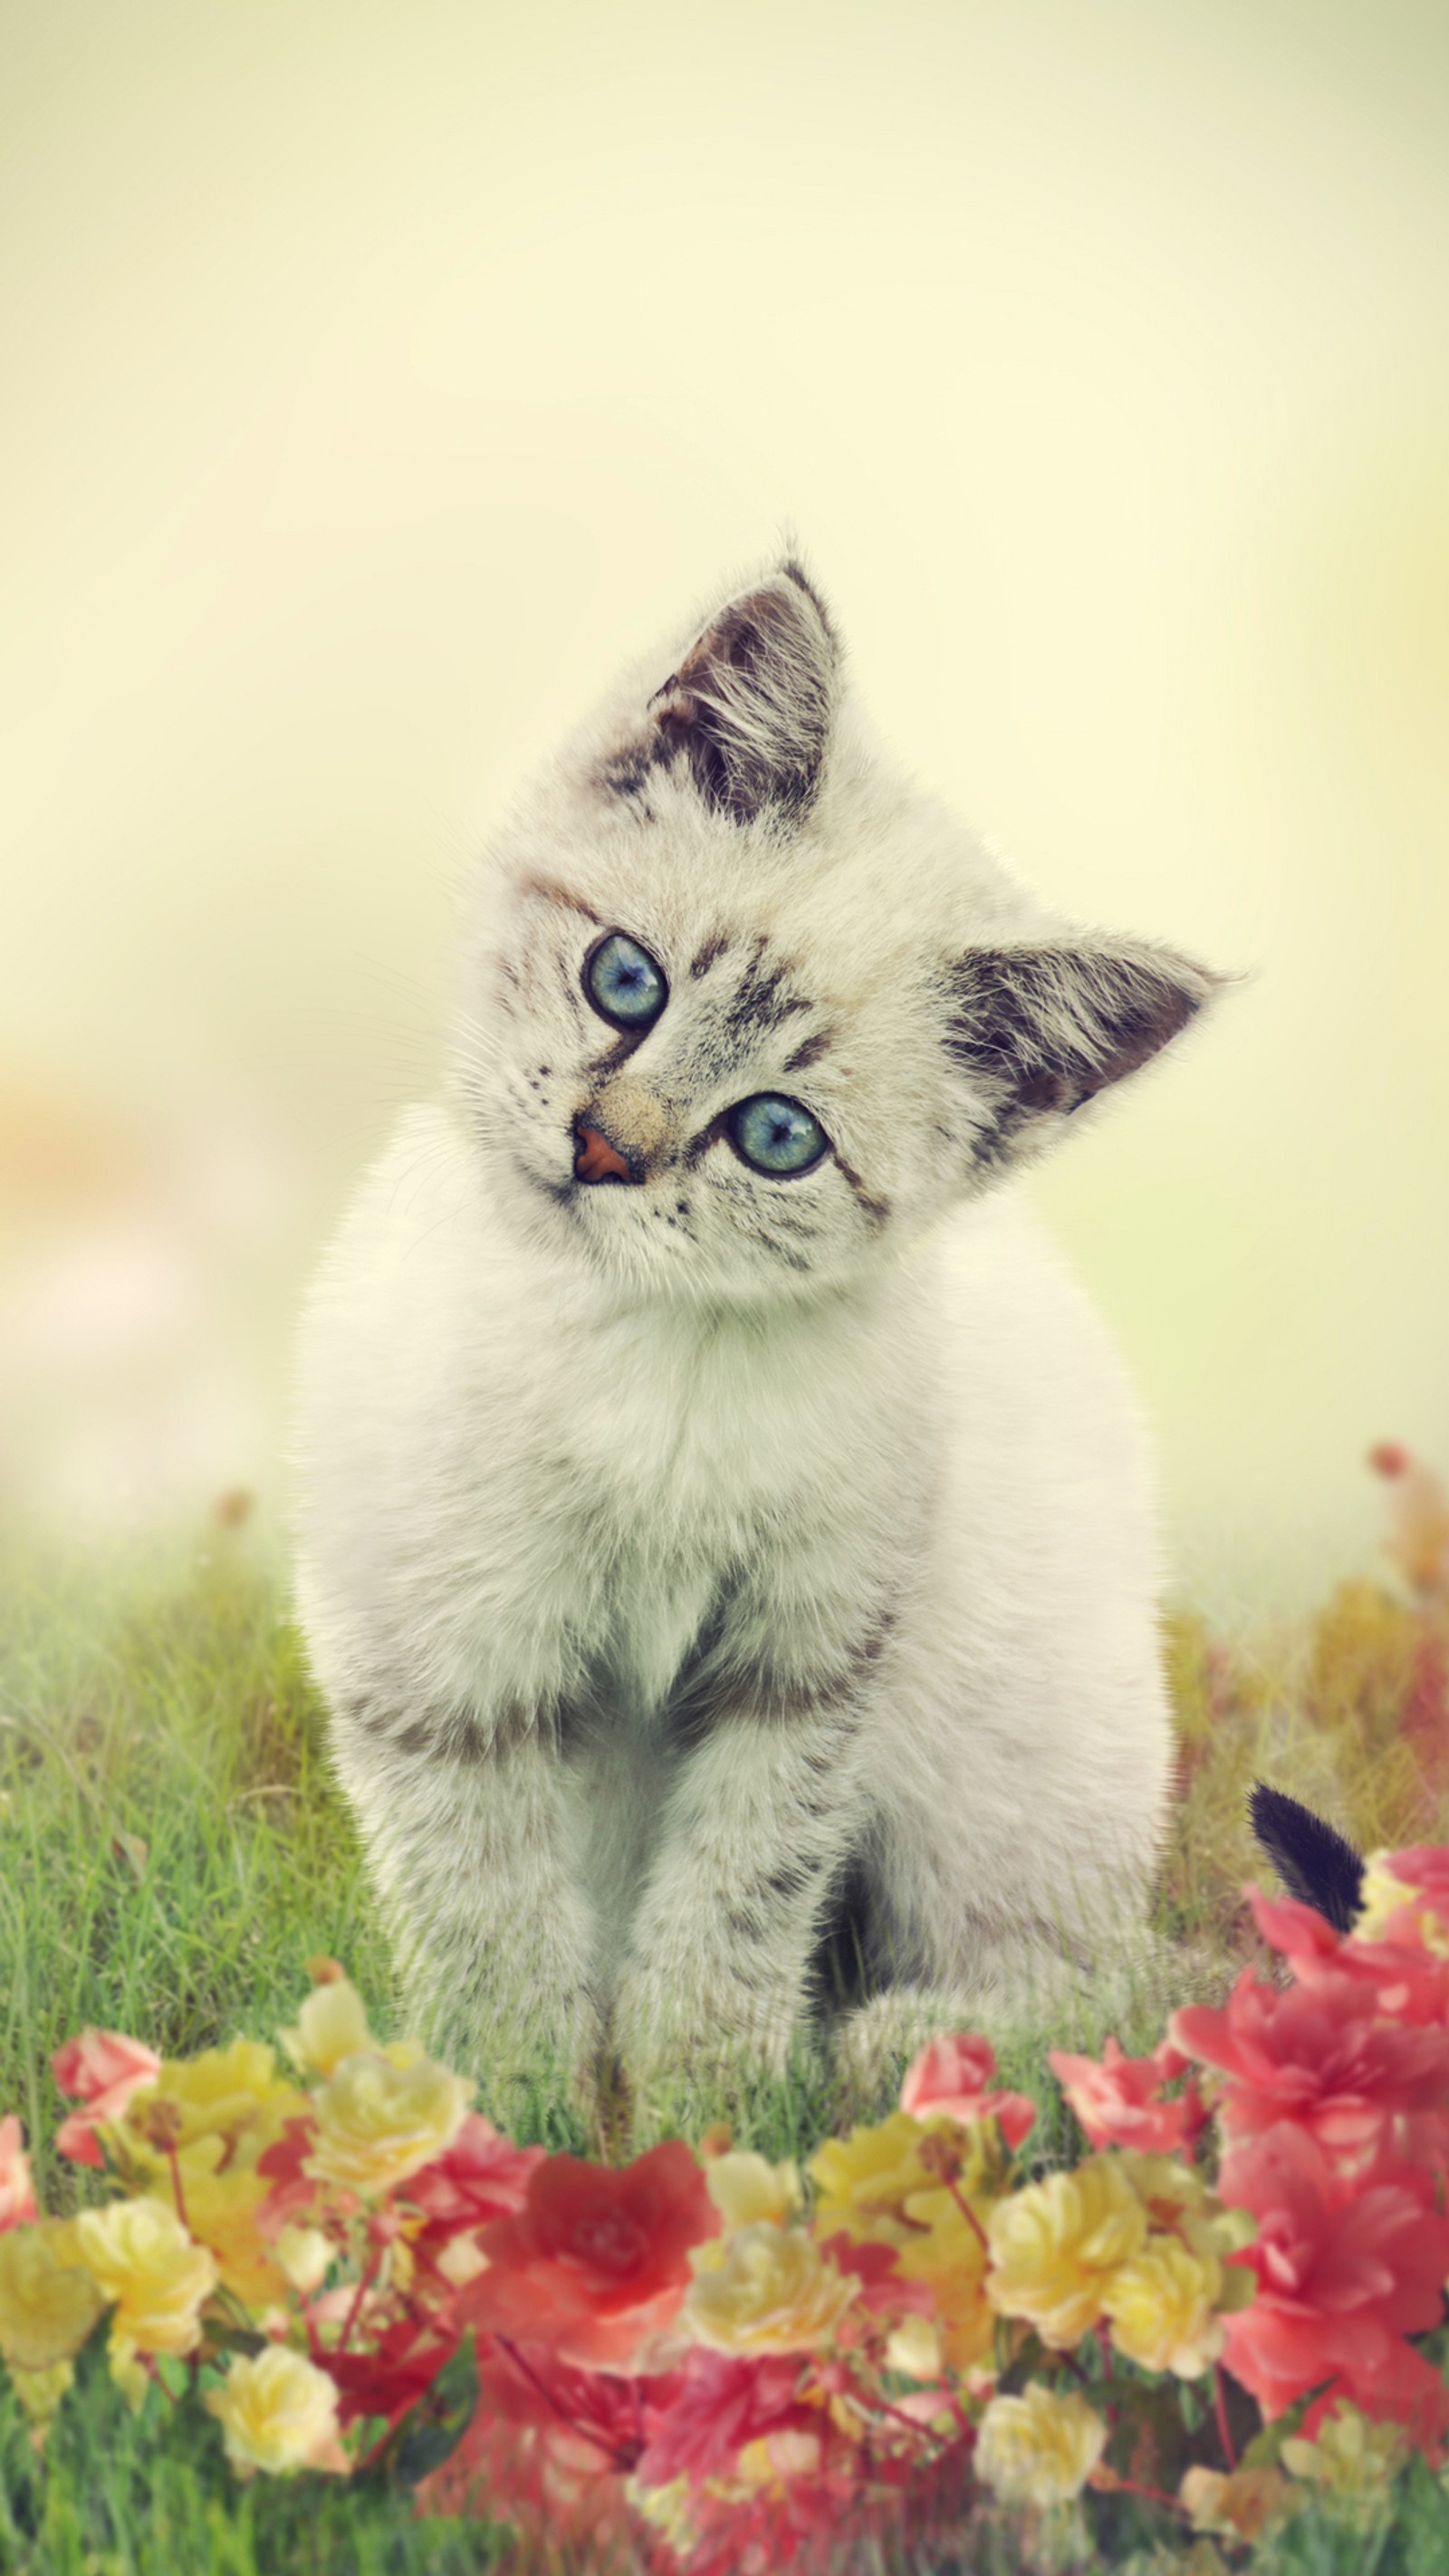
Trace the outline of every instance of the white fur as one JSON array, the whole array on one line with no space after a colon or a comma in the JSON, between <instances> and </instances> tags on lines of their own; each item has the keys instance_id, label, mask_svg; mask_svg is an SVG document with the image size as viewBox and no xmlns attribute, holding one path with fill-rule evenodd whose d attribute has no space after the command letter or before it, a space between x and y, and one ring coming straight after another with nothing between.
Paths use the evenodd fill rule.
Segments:
<instances>
[{"instance_id":1,"label":"white fur","mask_svg":"<svg viewBox=\"0 0 1449 2576\"><path fill-rule=\"evenodd\" d=\"M1138 1410L1104 1329L996 1162L976 1160L994 1098L943 1046L943 972L980 948L1062 943L1076 996L1111 951L1043 915L990 852L910 790L866 740L831 667L830 749L808 811L715 811L681 759L624 794L600 784L601 765L646 729L664 658L631 676L519 807L481 870L446 1102L407 1112L326 1258L307 1314L300 1365L298 1600L345 1784L435 2032L495 2068L551 2050L584 2065L608 2035L636 2068L750 2050L778 2065L804 2022L811 1950L847 1858L869 1869L882 1996L856 2022L859 2044L877 2049L953 2014L1005 2014L1043 1966L1087 1951L1102 1915L1140 1904L1163 1821L1170 1747L1154 1614L1159 1572ZM764 1089L802 1100L837 1150L789 1181L748 1172L721 1136L688 1167L683 1152L730 1103ZM580 989L595 920L643 943L669 976L669 1007L625 1062ZM760 936L814 1007L729 1035L728 1005ZM574 1119L586 1108L647 1167L641 1186L572 1187ZM1050 1108L1018 1123L1007 1160L1040 1150L1065 1124ZM833 1043L798 1073L786 1059L814 1028ZM689 965L716 936L730 942L696 977Z\"/></svg>"}]
</instances>

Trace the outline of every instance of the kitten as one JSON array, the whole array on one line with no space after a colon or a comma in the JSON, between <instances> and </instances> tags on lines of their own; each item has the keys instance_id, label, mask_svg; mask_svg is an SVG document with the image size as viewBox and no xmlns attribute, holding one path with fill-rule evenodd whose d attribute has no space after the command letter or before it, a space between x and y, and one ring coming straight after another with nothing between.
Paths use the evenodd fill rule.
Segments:
<instances>
[{"instance_id":1,"label":"kitten","mask_svg":"<svg viewBox=\"0 0 1449 2576\"><path fill-rule=\"evenodd\" d=\"M1219 979L1166 947L1081 933L1041 910L998 859L905 780L871 740L845 689L833 618L799 564L786 560L621 684L517 805L480 870L444 1101L406 1114L326 1258L305 1321L300 1366L298 1598L340 1771L436 2044L497 2075L549 2055L585 2069L610 2047L638 2074L751 2058L778 2069L814 2013L843 2010L847 2055L866 2067L939 2027L1006 2019L1090 1957L1105 1913L1139 1908L1159 1845L1171 1754L1154 1610L1159 1564L1137 1406L1103 1327L1008 1182L1086 1106L1181 1032Z\"/></svg>"}]
</instances>

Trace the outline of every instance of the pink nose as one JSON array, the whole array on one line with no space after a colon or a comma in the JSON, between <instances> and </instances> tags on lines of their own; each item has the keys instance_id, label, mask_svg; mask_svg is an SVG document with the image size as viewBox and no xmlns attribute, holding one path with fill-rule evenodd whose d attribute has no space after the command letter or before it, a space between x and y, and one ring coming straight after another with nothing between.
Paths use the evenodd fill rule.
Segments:
<instances>
[{"instance_id":1,"label":"pink nose","mask_svg":"<svg viewBox=\"0 0 1449 2576\"><path fill-rule=\"evenodd\" d=\"M575 1149L574 1170L576 1178L592 1183L614 1180L629 1182L633 1179L629 1164L597 1128L580 1123L575 1128Z\"/></svg>"}]
</instances>

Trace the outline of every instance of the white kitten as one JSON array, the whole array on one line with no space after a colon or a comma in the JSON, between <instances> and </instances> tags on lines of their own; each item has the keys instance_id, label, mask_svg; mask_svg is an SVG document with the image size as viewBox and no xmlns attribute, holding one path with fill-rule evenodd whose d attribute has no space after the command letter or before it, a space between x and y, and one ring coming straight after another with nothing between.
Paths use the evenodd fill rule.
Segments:
<instances>
[{"instance_id":1,"label":"white kitten","mask_svg":"<svg viewBox=\"0 0 1449 2576\"><path fill-rule=\"evenodd\" d=\"M1195 1014L1217 979L1167 949L1082 934L1042 912L995 857L907 783L868 738L842 687L836 634L813 584L788 561L621 685L518 805L481 872L445 1103L407 1113L322 1266L301 1346L299 1601L343 1779L437 2041L495 2073L555 2052L584 2067L607 2042L638 2072L751 2053L778 2067L810 2013L849 2000L858 2059L950 2022L1011 2014L1044 1969L1087 1957L1103 1913L1141 1905L1162 1824L1170 1745L1155 1623L1157 1561L1139 1417L1106 1332L1005 1179L1101 1090L1141 1066Z\"/></svg>"}]
</instances>

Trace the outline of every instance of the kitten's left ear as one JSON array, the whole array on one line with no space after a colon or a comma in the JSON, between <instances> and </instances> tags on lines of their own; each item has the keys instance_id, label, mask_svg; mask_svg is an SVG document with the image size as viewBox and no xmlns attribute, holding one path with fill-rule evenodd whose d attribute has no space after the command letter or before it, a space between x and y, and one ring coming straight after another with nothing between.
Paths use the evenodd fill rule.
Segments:
<instances>
[{"instance_id":1,"label":"kitten's left ear","mask_svg":"<svg viewBox=\"0 0 1449 2576\"><path fill-rule=\"evenodd\" d=\"M834 712L838 658L835 638L822 603L799 566L787 560L772 577L730 601L701 633L676 670L648 702L649 764L686 758L698 791L713 808L742 823L770 812L795 821L809 808L817 791Z\"/></svg>"},{"instance_id":2,"label":"kitten's left ear","mask_svg":"<svg viewBox=\"0 0 1449 2576\"><path fill-rule=\"evenodd\" d=\"M1155 944L1063 943L971 950L948 969L947 1052L967 1076L981 1115L973 1150L980 1163L1006 1160L1029 1124L1068 1115L1102 1090L1136 1071L1184 1028L1226 978Z\"/></svg>"}]
</instances>

